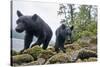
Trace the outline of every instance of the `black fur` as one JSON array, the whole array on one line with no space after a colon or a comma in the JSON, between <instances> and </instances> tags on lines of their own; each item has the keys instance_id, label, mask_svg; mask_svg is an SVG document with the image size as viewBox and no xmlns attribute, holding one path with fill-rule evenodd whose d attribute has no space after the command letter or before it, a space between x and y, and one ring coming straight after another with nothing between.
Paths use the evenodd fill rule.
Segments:
<instances>
[{"instance_id":1,"label":"black fur","mask_svg":"<svg viewBox=\"0 0 100 67\"><path fill-rule=\"evenodd\" d=\"M72 40L72 35L73 25L72 27L68 27L63 24L56 30L56 38L55 49L56 53L57 51L58 53L60 48L65 54L64 45L66 39L70 44Z\"/></svg>"},{"instance_id":2,"label":"black fur","mask_svg":"<svg viewBox=\"0 0 100 67\"><path fill-rule=\"evenodd\" d=\"M17 14L19 18L18 18L16 22L17 22L17 24L16 31L20 33L24 31L25 31L24 47L23 51L24 50L26 49L29 48L30 45L34 36L35 36L39 39L35 42L37 43L35 43L30 47L36 46L34 45L39 45L39 47L42 43L43 45L43 49L46 49L48 46L49 42L51 39L52 35L52 31L48 24L46 23L45 22L43 19L36 14L35 14L32 16L25 16L19 11L17 11Z\"/></svg>"}]
</instances>

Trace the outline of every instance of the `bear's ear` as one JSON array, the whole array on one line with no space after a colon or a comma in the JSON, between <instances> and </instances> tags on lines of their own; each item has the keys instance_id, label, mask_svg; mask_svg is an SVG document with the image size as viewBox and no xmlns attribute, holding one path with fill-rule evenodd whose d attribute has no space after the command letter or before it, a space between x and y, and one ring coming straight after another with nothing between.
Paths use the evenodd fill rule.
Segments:
<instances>
[{"instance_id":1,"label":"bear's ear","mask_svg":"<svg viewBox=\"0 0 100 67\"><path fill-rule=\"evenodd\" d=\"M66 27L66 25L64 24L62 24L62 29L65 29Z\"/></svg>"},{"instance_id":2,"label":"bear's ear","mask_svg":"<svg viewBox=\"0 0 100 67\"><path fill-rule=\"evenodd\" d=\"M17 16L19 17L24 15L18 10L17 11Z\"/></svg>"},{"instance_id":3,"label":"bear's ear","mask_svg":"<svg viewBox=\"0 0 100 67\"><path fill-rule=\"evenodd\" d=\"M69 28L72 30L73 30L74 26L73 25Z\"/></svg>"},{"instance_id":4,"label":"bear's ear","mask_svg":"<svg viewBox=\"0 0 100 67\"><path fill-rule=\"evenodd\" d=\"M37 14L34 14L32 17L32 18L35 22L38 16L37 15Z\"/></svg>"}]
</instances>

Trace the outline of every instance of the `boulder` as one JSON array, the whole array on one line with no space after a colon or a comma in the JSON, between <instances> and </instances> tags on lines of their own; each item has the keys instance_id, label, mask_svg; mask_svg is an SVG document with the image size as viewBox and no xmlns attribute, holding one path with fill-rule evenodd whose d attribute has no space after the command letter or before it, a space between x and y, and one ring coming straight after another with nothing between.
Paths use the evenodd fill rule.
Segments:
<instances>
[{"instance_id":1,"label":"boulder","mask_svg":"<svg viewBox=\"0 0 100 67\"><path fill-rule=\"evenodd\" d=\"M97 58L97 53L93 51L84 49L81 49L76 51L72 54L71 58L71 62L75 62L79 59L84 60L85 59L89 59L91 57Z\"/></svg>"},{"instance_id":2,"label":"boulder","mask_svg":"<svg viewBox=\"0 0 100 67\"><path fill-rule=\"evenodd\" d=\"M83 59L81 60L87 59L91 57L97 57L97 53L93 51L89 50L87 50L83 49L82 51L81 49L78 55L78 58Z\"/></svg>"},{"instance_id":3,"label":"boulder","mask_svg":"<svg viewBox=\"0 0 100 67\"><path fill-rule=\"evenodd\" d=\"M46 60L53 56L55 53L50 50L43 50L39 56L39 58L44 58Z\"/></svg>"},{"instance_id":4,"label":"boulder","mask_svg":"<svg viewBox=\"0 0 100 67\"><path fill-rule=\"evenodd\" d=\"M33 55L31 56L35 59L33 60L37 60L37 59L39 55L43 50L40 46L35 46L26 50L24 50L23 54L28 54Z\"/></svg>"},{"instance_id":5,"label":"boulder","mask_svg":"<svg viewBox=\"0 0 100 67\"><path fill-rule=\"evenodd\" d=\"M62 63L68 63L69 61L69 59L67 55L63 53L59 53L53 56L49 59L47 61L45 64L49 64Z\"/></svg>"},{"instance_id":6,"label":"boulder","mask_svg":"<svg viewBox=\"0 0 100 67\"><path fill-rule=\"evenodd\" d=\"M19 53L17 51L13 50L11 50L11 56L18 55Z\"/></svg>"},{"instance_id":7,"label":"boulder","mask_svg":"<svg viewBox=\"0 0 100 67\"><path fill-rule=\"evenodd\" d=\"M18 55L12 56L12 61L13 65L14 63L18 64L27 63L33 61L34 59L31 55L27 54L20 54L22 55Z\"/></svg>"}]
</instances>

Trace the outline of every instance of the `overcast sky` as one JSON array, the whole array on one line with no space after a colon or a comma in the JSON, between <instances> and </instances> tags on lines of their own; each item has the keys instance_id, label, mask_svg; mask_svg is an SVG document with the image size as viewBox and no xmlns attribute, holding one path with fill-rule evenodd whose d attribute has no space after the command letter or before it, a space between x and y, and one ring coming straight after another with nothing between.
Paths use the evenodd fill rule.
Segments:
<instances>
[{"instance_id":1,"label":"overcast sky","mask_svg":"<svg viewBox=\"0 0 100 67\"><path fill-rule=\"evenodd\" d=\"M55 3L51 3L39 2L23 1L13 1L13 24L12 22L13 26L13 29L15 29L16 25L16 21L18 18L16 14L16 11L19 10L25 15L34 15L35 13L39 15L51 28L53 32L53 36L52 39L54 42L55 38L55 31L60 25L60 18L57 14L57 12L59 8L59 4Z\"/></svg>"}]
</instances>

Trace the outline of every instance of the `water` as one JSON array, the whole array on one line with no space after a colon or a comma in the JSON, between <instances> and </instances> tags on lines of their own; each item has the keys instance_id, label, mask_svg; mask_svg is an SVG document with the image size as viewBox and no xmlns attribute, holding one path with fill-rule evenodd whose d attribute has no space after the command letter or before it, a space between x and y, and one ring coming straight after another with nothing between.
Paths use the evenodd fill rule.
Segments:
<instances>
[{"instance_id":1,"label":"water","mask_svg":"<svg viewBox=\"0 0 100 67\"><path fill-rule=\"evenodd\" d=\"M22 50L24 47L24 40L20 39L13 38L12 41L12 49L18 51Z\"/></svg>"},{"instance_id":2,"label":"water","mask_svg":"<svg viewBox=\"0 0 100 67\"><path fill-rule=\"evenodd\" d=\"M12 49L19 52L21 50L24 48L24 41L25 40L21 39L12 38ZM51 44L54 42L50 42L49 44L49 48L50 46L54 46L54 44ZM38 40L36 39L34 40L33 41L30 46L35 42ZM42 48L42 45L41 46Z\"/></svg>"}]
</instances>

